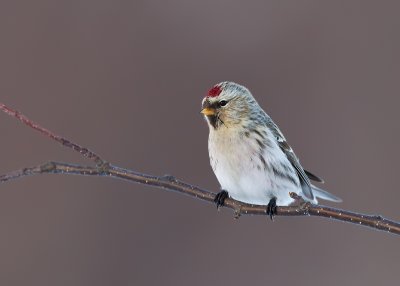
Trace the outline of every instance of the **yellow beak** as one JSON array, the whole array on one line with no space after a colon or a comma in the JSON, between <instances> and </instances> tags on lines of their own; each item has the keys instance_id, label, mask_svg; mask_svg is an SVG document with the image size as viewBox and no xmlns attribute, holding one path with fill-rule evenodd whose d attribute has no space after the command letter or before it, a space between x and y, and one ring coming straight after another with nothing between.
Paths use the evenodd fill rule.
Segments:
<instances>
[{"instance_id":1,"label":"yellow beak","mask_svg":"<svg viewBox=\"0 0 400 286\"><path fill-rule=\"evenodd\" d=\"M207 116L215 115L216 114L216 110L213 108L212 108L207 107L203 109L202 108L201 113Z\"/></svg>"}]
</instances>

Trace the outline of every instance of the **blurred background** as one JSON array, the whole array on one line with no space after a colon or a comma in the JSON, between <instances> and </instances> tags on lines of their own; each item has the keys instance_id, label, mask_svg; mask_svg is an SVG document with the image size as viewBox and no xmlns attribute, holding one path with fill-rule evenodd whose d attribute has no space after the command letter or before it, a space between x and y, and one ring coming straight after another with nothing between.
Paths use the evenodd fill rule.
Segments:
<instances>
[{"instance_id":1,"label":"blurred background","mask_svg":"<svg viewBox=\"0 0 400 286\"><path fill-rule=\"evenodd\" d=\"M303 166L324 178L326 189L343 198L344 203L332 206L366 213L379 214L399 221L399 142L400 64L399 1L143 1L63 0L13 1L3 0L0 4L0 101L16 108L49 129L94 150L116 165L155 175L172 174L183 180L214 191L220 190L209 164L207 145L208 128L199 113L202 98L212 85L223 80L236 81L249 87L261 105L279 125L300 158ZM265 217L243 217L235 221L230 210L217 211L214 206L181 195L130 183L104 178L42 175L0 185L0 285L261 285L274 284L373 285L397 281L400 264L400 239L396 236L349 224L311 217L297 218L277 217L274 223ZM0 173L52 160L82 163L80 156L33 131L6 115L0 113L1 155Z\"/></svg>"}]
</instances>

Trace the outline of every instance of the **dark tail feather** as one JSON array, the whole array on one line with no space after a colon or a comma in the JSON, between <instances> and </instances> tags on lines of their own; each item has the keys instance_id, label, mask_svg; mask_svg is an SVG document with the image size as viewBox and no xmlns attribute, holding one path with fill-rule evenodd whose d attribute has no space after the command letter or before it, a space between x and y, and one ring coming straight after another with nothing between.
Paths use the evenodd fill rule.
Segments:
<instances>
[{"instance_id":1,"label":"dark tail feather","mask_svg":"<svg viewBox=\"0 0 400 286\"><path fill-rule=\"evenodd\" d=\"M304 170L305 173L309 179L320 183L324 183L324 180L321 178L306 170Z\"/></svg>"}]
</instances>

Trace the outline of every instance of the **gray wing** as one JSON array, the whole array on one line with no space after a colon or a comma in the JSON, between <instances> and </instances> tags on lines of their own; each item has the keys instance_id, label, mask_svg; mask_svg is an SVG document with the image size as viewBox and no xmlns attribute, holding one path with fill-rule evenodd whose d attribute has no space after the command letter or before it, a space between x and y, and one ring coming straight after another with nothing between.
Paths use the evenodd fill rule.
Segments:
<instances>
[{"instance_id":1,"label":"gray wing","mask_svg":"<svg viewBox=\"0 0 400 286\"><path fill-rule=\"evenodd\" d=\"M300 164L298 159L289 144L287 143L285 138L276 125L271 119L270 124L273 134L276 138L279 146L286 156L296 171L300 181L301 187L305 196L312 201L314 198L311 185L310 180L306 173Z\"/></svg>"}]
</instances>

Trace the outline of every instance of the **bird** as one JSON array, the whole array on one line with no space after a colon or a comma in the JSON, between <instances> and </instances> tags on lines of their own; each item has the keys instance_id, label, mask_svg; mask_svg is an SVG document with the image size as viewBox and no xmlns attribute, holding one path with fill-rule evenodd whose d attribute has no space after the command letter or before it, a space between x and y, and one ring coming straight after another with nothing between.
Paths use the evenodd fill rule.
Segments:
<instances>
[{"instance_id":1,"label":"bird","mask_svg":"<svg viewBox=\"0 0 400 286\"><path fill-rule=\"evenodd\" d=\"M259 105L248 88L234 82L224 81L213 86L207 93L202 102L201 112L204 116L209 128L208 147L210 163L221 187L221 191L217 193L214 200L218 209L223 206L226 198L230 197L244 203L260 205L266 205L266 214L273 218L276 214L278 206L290 206L296 201L290 193L295 193L307 202L318 204L318 198L329 201L342 202L340 198L312 184L310 180L321 183L325 182L321 178L306 170L302 167L298 158L286 140L283 134L268 114Z\"/></svg>"}]
</instances>

